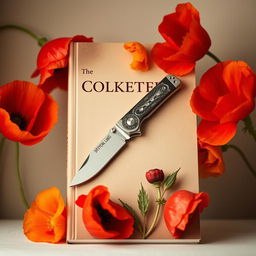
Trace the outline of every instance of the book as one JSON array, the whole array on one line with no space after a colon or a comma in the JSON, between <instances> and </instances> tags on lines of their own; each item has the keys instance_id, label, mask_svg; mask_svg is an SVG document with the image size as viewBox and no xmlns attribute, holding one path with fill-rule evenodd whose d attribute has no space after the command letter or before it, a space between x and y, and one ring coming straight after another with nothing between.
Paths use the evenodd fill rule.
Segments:
<instances>
[{"instance_id":1,"label":"book","mask_svg":"<svg viewBox=\"0 0 256 256\"><path fill-rule=\"evenodd\" d=\"M163 104L145 123L142 128L142 136L134 138L128 142L124 149L96 176L88 181L78 186L70 187L69 184L91 151L106 135L119 119L123 116L167 74L152 62L149 71L145 72L132 70L130 66L132 55L123 48L123 43L95 43L73 42L70 49L68 101L68 144L67 167L67 242L72 243L196 243L200 241L200 227L199 216L185 232L181 239L173 239L165 224L162 210L158 225L148 239L141 239L136 232L130 238L122 240L114 239L95 239L85 228L82 218L82 209L75 204L75 200L82 194L87 195L91 189L98 185L108 186L112 201L119 203L119 199L127 203L137 210L137 198L141 183L147 192L151 201L155 202L156 190L153 185L148 183L145 177L146 170L157 168L164 170L166 176L180 168L175 185L165 195L166 200L173 193L180 189L186 189L198 193L198 167L197 156L196 117L192 112L189 105L190 98L195 85L195 76L193 72L180 78L182 85L182 89ZM154 209L150 208L149 212L148 221L152 221ZM146 48L150 49L153 45L145 44Z\"/></svg>"}]
</instances>

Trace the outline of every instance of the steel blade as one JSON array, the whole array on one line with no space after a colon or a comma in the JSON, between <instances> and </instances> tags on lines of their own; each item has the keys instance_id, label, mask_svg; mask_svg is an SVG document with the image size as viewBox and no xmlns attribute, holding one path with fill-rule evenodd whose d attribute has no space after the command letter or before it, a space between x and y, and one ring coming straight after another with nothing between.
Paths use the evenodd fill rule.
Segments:
<instances>
[{"instance_id":1,"label":"steel blade","mask_svg":"<svg viewBox=\"0 0 256 256\"><path fill-rule=\"evenodd\" d=\"M102 141L92 150L87 158L79 170L74 177L70 185L70 186L74 186L82 183L90 179L103 169L106 164L117 154L126 143L126 138L114 127Z\"/></svg>"}]
</instances>

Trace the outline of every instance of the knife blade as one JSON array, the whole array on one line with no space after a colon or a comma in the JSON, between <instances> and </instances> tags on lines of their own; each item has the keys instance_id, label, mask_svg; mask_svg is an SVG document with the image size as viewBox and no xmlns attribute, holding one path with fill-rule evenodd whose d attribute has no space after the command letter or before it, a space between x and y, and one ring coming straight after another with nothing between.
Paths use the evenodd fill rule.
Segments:
<instances>
[{"instance_id":1,"label":"knife blade","mask_svg":"<svg viewBox=\"0 0 256 256\"><path fill-rule=\"evenodd\" d=\"M124 147L128 140L136 136L141 136L141 125L143 121L153 114L167 99L181 88L181 83L179 79L172 75L167 75L129 111L113 126L108 133L100 142L89 154L78 171L76 173L70 184L70 186L78 185L87 181L99 173L116 154Z\"/></svg>"}]
</instances>

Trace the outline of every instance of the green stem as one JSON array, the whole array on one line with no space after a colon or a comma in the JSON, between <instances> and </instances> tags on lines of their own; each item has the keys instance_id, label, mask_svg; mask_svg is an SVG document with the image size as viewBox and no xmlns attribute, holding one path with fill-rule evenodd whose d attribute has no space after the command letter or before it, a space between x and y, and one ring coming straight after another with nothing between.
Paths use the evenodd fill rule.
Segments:
<instances>
[{"instance_id":1,"label":"green stem","mask_svg":"<svg viewBox=\"0 0 256 256\"><path fill-rule=\"evenodd\" d=\"M42 46L48 41L47 38L43 37L39 37L31 31L28 29L21 26L20 26L9 24L1 26L0 25L0 30L13 29L21 31L29 35L33 38L38 42L39 46Z\"/></svg>"},{"instance_id":2,"label":"green stem","mask_svg":"<svg viewBox=\"0 0 256 256\"><path fill-rule=\"evenodd\" d=\"M230 148L234 149L240 156L243 160L248 168L255 177L256 177L256 172L253 167L248 160L246 156L240 148L235 145L231 144L225 144L227 145L222 146L224 152Z\"/></svg>"},{"instance_id":3,"label":"green stem","mask_svg":"<svg viewBox=\"0 0 256 256\"><path fill-rule=\"evenodd\" d=\"M19 147L19 142L16 142L16 173L19 187L20 193L22 200L23 203L26 209L30 208L29 207L29 205L27 199L26 199L23 186L20 173L20 157L19 150L20 152Z\"/></svg>"},{"instance_id":4,"label":"green stem","mask_svg":"<svg viewBox=\"0 0 256 256\"><path fill-rule=\"evenodd\" d=\"M208 51L206 54L207 55L217 62L218 63L222 62L221 61L217 56L212 53L213 52Z\"/></svg>"},{"instance_id":5,"label":"green stem","mask_svg":"<svg viewBox=\"0 0 256 256\"><path fill-rule=\"evenodd\" d=\"M143 227L142 234L142 238L145 239L146 229L147 224L145 223L147 223L146 216L147 215L143 216Z\"/></svg>"},{"instance_id":6,"label":"green stem","mask_svg":"<svg viewBox=\"0 0 256 256\"><path fill-rule=\"evenodd\" d=\"M157 188L157 206L154 217L152 223L150 227L146 233L144 238L146 239L153 231L157 224L159 216L160 211L162 204L162 197L160 188L160 184Z\"/></svg>"},{"instance_id":7,"label":"green stem","mask_svg":"<svg viewBox=\"0 0 256 256\"><path fill-rule=\"evenodd\" d=\"M255 130L250 116L248 115L244 120L243 118L243 123L244 121L246 131L250 132L249 133L254 139L256 142L256 130Z\"/></svg>"}]
</instances>

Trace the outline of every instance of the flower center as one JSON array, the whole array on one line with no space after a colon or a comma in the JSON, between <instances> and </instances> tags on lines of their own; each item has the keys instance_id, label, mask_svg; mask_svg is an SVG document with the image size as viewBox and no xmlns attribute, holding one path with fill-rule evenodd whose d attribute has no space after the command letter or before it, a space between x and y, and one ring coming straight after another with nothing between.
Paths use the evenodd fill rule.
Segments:
<instances>
[{"instance_id":1,"label":"flower center","mask_svg":"<svg viewBox=\"0 0 256 256\"><path fill-rule=\"evenodd\" d=\"M20 130L25 130L27 126L27 123L25 117L24 118L21 114L17 113L11 113L10 115L10 119L11 121L19 126Z\"/></svg>"},{"instance_id":2,"label":"flower center","mask_svg":"<svg viewBox=\"0 0 256 256\"><path fill-rule=\"evenodd\" d=\"M113 217L108 210L103 209L101 205L99 204L98 203L95 207L99 216L100 217L102 226L107 230L111 229L111 221L113 218Z\"/></svg>"}]
</instances>

